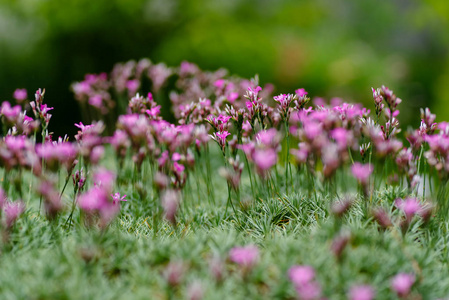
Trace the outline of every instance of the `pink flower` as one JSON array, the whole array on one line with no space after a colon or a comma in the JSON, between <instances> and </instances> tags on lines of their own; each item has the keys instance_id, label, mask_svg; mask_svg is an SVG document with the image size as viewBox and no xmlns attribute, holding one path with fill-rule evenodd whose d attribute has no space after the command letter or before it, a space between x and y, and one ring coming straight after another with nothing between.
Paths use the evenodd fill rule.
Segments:
<instances>
[{"instance_id":1,"label":"pink flower","mask_svg":"<svg viewBox=\"0 0 449 300\"><path fill-rule=\"evenodd\" d=\"M24 211L25 209L25 204L20 200L13 202L7 202L3 207L5 218L6 228L10 228Z\"/></svg>"},{"instance_id":2,"label":"pink flower","mask_svg":"<svg viewBox=\"0 0 449 300\"><path fill-rule=\"evenodd\" d=\"M95 183L97 186L101 186L104 190L112 191L113 185L114 185L116 176L114 172L108 170L103 168L101 168L94 172L93 179Z\"/></svg>"},{"instance_id":3,"label":"pink flower","mask_svg":"<svg viewBox=\"0 0 449 300\"><path fill-rule=\"evenodd\" d=\"M279 142L278 134L276 129L272 128L268 130L265 130L261 131L257 134L256 139L258 141L265 146L269 147L269 146L278 144Z\"/></svg>"},{"instance_id":4,"label":"pink flower","mask_svg":"<svg viewBox=\"0 0 449 300\"><path fill-rule=\"evenodd\" d=\"M305 266L297 265L291 267L288 272L289 279L291 280L294 285L300 299L307 300L319 299L321 295L321 288L318 282L315 281L315 270L310 266Z\"/></svg>"},{"instance_id":5,"label":"pink flower","mask_svg":"<svg viewBox=\"0 0 449 300\"><path fill-rule=\"evenodd\" d=\"M250 267L254 266L257 262L259 258L259 252L258 248L254 245L247 245L249 246L239 247L235 247L230 250L230 260L244 267Z\"/></svg>"},{"instance_id":6,"label":"pink flower","mask_svg":"<svg viewBox=\"0 0 449 300\"><path fill-rule=\"evenodd\" d=\"M392 279L391 284L391 288L396 292L399 297L406 297L410 292L410 290L415 281L415 277L413 274L405 273L399 273Z\"/></svg>"},{"instance_id":7,"label":"pink flower","mask_svg":"<svg viewBox=\"0 0 449 300\"><path fill-rule=\"evenodd\" d=\"M318 282L314 281L312 281L303 285L297 286L295 286L296 291L299 296L301 300L314 300L321 299L321 288Z\"/></svg>"},{"instance_id":8,"label":"pink flower","mask_svg":"<svg viewBox=\"0 0 449 300\"><path fill-rule=\"evenodd\" d=\"M255 151L253 155L253 159L256 165L257 169L263 173L270 169L271 168L276 164L277 160L277 155L275 150L270 148L266 149L255 149Z\"/></svg>"},{"instance_id":9,"label":"pink flower","mask_svg":"<svg viewBox=\"0 0 449 300\"><path fill-rule=\"evenodd\" d=\"M354 177L358 180L360 184L365 185L368 183L368 180L370 176L373 171L373 166L370 164L366 164L364 165L360 163L357 162L352 165L351 170L352 173Z\"/></svg>"},{"instance_id":10,"label":"pink flower","mask_svg":"<svg viewBox=\"0 0 449 300\"><path fill-rule=\"evenodd\" d=\"M99 109L102 109L103 107L103 99L101 95L94 95L90 97L88 101L89 104Z\"/></svg>"},{"instance_id":11,"label":"pink flower","mask_svg":"<svg viewBox=\"0 0 449 300\"><path fill-rule=\"evenodd\" d=\"M217 132L213 134L215 135L211 135L212 139L214 139L219 145L222 148L223 152L226 146L226 137L230 135L231 134L227 131L222 131L224 132Z\"/></svg>"},{"instance_id":12,"label":"pink flower","mask_svg":"<svg viewBox=\"0 0 449 300\"><path fill-rule=\"evenodd\" d=\"M304 88L300 88L300 89L295 90L295 92L299 99L300 98L306 96L308 93Z\"/></svg>"},{"instance_id":13,"label":"pink flower","mask_svg":"<svg viewBox=\"0 0 449 300\"><path fill-rule=\"evenodd\" d=\"M404 200L400 199L396 199L395 202L396 206L402 210L406 216L407 219L409 220L422 209L421 205L417 199L415 198L411 198L409 197Z\"/></svg>"},{"instance_id":14,"label":"pink flower","mask_svg":"<svg viewBox=\"0 0 449 300\"><path fill-rule=\"evenodd\" d=\"M19 103L27 99L27 93L26 89L16 89L14 92L13 96L15 100Z\"/></svg>"},{"instance_id":15,"label":"pink flower","mask_svg":"<svg viewBox=\"0 0 449 300\"><path fill-rule=\"evenodd\" d=\"M178 208L180 200L178 199L180 198L179 193L174 190L167 190L162 194L161 199L161 204L163 208L164 212L165 218L173 224L176 224L176 215Z\"/></svg>"},{"instance_id":16,"label":"pink flower","mask_svg":"<svg viewBox=\"0 0 449 300\"><path fill-rule=\"evenodd\" d=\"M371 300L374 298L375 294L374 290L371 286L367 285L358 285L352 287L349 293L349 299L352 300Z\"/></svg>"},{"instance_id":17,"label":"pink flower","mask_svg":"<svg viewBox=\"0 0 449 300\"><path fill-rule=\"evenodd\" d=\"M113 197L113 204L116 204L120 202L118 201L128 201L124 198L126 198L126 195L121 196L121 194L117 192L118 193L112 194L111 195L112 199Z\"/></svg>"},{"instance_id":18,"label":"pink flower","mask_svg":"<svg viewBox=\"0 0 449 300\"><path fill-rule=\"evenodd\" d=\"M214 82L214 86L218 88L219 89L223 88L224 84L225 84L225 80L223 79L219 79Z\"/></svg>"},{"instance_id":19,"label":"pink flower","mask_svg":"<svg viewBox=\"0 0 449 300\"><path fill-rule=\"evenodd\" d=\"M353 140L353 136L352 132L343 128L337 128L333 130L332 129L331 134L332 138L335 140L340 150L346 149L346 148L352 144Z\"/></svg>"},{"instance_id":20,"label":"pink flower","mask_svg":"<svg viewBox=\"0 0 449 300\"><path fill-rule=\"evenodd\" d=\"M185 170L185 166L182 164L180 164L176 162L175 161L173 165L174 167L174 171L179 174L180 174Z\"/></svg>"},{"instance_id":21,"label":"pink flower","mask_svg":"<svg viewBox=\"0 0 449 300\"><path fill-rule=\"evenodd\" d=\"M296 265L291 267L288 271L288 275L290 280L291 280L294 285L303 285L314 280L315 276L315 271L313 267L305 265L306 266L300 265Z\"/></svg>"},{"instance_id":22,"label":"pink flower","mask_svg":"<svg viewBox=\"0 0 449 300\"><path fill-rule=\"evenodd\" d=\"M130 80L126 82L126 88L128 89L130 97L136 93L140 86L140 81L136 79L134 80Z\"/></svg>"}]
</instances>

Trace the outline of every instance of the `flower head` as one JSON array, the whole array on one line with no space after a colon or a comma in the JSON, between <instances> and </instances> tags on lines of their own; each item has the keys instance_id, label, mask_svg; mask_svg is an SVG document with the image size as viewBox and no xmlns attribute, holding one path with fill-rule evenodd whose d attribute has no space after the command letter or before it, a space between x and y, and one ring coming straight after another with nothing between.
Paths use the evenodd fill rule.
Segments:
<instances>
[{"instance_id":1,"label":"flower head","mask_svg":"<svg viewBox=\"0 0 449 300\"><path fill-rule=\"evenodd\" d=\"M410 220L415 215L422 209L421 205L417 199L409 197L404 200L400 199L396 199L395 203L397 207L401 209L404 213L405 214L407 219Z\"/></svg>"},{"instance_id":2,"label":"flower head","mask_svg":"<svg viewBox=\"0 0 449 300\"><path fill-rule=\"evenodd\" d=\"M235 247L230 250L230 260L244 267L250 267L254 266L257 262L259 258L259 252L258 248L254 245L247 245L249 246L239 247Z\"/></svg>"},{"instance_id":3,"label":"flower head","mask_svg":"<svg viewBox=\"0 0 449 300\"><path fill-rule=\"evenodd\" d=\"M350 290L349 295L349 299L352 300L371 300L375 297L375 292L373 288L369 285L356 285L358 286L353 286Z\"/></svg>"},{"instance_id":4,"label":"flower head","mask_svg":"<svg viewBox=\"0 0 449 300\"><path fill-rule=\"evenodd\" d=\"M360 163L356 162L351 168L351 171L353 175L362 185L366 185L370 176L373 171L373 166L370 164L366 164L364 165Z\"/></svg>"},{"instance_id":5,"label":"flower head","mask_svg":"<svg viewBox=\"0 0 449 300\"><path fill-rule=\"evenodd\" d=\"M10 228L24 211L25 209L25 205L20 199L19 201L11 202L7 202L3 207L4 212L5 216L5 222L6 228Z\"/></svg>"},{"instance_id":6,"label":"flower head","mask_svg":"<svg viewBox=\"0 0 449 300\"><path fill-rule=\"evenodd\" d=\"M415 281L415 277L413 274L405 273L399 273L392 279L391 283L391 287L396 294L400 297L406 297L410 292L411 288Z\"/></svg>"},{"instance_id":7,"label":"flower head","mask_svg":"<svg viewBox=\"0 0 449 300\"><path fill-rule=\"evenodd\" d=\"M111 193L112 200L113 198L113 204L117 204L118 203L121 201L128 201L124 198L126 198L126 195L121 196L121 194L117 192L118 193L112 194Z\"/></svg>"},{"instance_id":8,"label":"flower head","mask_svg":"<svg viewBox=\"0 0 449 300\"><path fill-rule=\"evenodd\" d=\"M27 99L27 93L26 89L16 89L14 92L13 96L15 100L19 103L20 103Z\"/></svg>"}]
</instances>

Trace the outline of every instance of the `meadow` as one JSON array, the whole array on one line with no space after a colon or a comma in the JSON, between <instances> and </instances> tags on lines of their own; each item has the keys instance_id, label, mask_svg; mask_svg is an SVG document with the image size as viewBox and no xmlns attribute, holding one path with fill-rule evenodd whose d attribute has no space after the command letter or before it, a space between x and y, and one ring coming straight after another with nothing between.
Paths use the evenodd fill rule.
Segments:
<instances>
[{"instance_id":1,"label":"meadow","mask_svg":"<svg viewBox=\"0 0 449 300\"><path fill-rule=\"evenodd\" d=\"M287 94L273 94L274 88L271 84L260 85L257 76L249 80L228 74L226 70L204 71L188 61L173 67L143 59L116 64L110 73L88 74L82 81L74 82L71 88L83 112L83 120L74 125L79 130L75 137L54 137L49 129L52 115L58 113L58 107L47 107L44 94L52 92L39 89L31 97L26 89L16 89L12 102L3 101L0 112L3 136L0 141L1 188L0 193L1 220L0 293L2 299L345 299L359 300L380 299L447 299L449 295L449 237L447 180L449 172L449 122L435 122L436 116L427 107L420 110L421 123L414 128L402 128L399 120L400 108L408 104L387 87L367 88L367 96L373 99L370 108L336 98L328 100L315 97L301 87Z\"/></svg>"}]
</instances>

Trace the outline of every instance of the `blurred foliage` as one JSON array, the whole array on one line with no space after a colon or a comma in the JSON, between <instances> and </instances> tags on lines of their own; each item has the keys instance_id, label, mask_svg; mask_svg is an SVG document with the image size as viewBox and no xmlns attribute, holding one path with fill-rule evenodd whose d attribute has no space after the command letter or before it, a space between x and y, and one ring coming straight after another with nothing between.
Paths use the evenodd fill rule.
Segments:
<instances>
[{"instance_id":1,"label":"blurred foliage","mask_svg":"<svg viewBox=\"0 0 449 300\"><path fill-rule=\"evenodd\" d=\"M372 100L370 86L388 85L403 100L401 120L416 127L420 124L417 107L429 106L435 110L440 120L449 118L449 108L445 105L449 97L449 90L445 87L449 82L449 2L442 0L345 1L341 0L157 0L68 0L62 1L40 0L0 0L0 101L9 100L15 88L26 87L30 95L39 87L47 88L47 100L55 107L52 130L58 135L75 132L72 124L80 119L77 106L69 89L70 82L82 79L85 73L109 72L115 62L148 57L155 62L163 61L173 66L184 60L195 62L203 69L226 68L232 73L248 78L259 73L262 82L273 82L278 88L276 92L290 92L299 87L306 88L311 96L340 97L346 100L367 103Z\"/></svg>"}]
</instances>

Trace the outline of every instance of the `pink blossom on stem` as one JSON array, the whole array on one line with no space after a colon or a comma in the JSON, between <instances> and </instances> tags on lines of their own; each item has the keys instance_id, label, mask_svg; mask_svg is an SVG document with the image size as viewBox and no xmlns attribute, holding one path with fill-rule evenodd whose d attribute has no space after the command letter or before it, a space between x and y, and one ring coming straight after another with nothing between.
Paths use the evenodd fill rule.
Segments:
<instances>
[{"instance_id":1,"label":"pink blossom on stem","mask_svg":"<svg viewBox=\"0 0 449 300\"><path fill-rule=\"evenodd\" d=\"M14 99L20 104L21 103L25 100L27 99L27 93L26 89L16 89L13 94Z\"/></svg>"},{"instance_id":2,"label":"pink blossom on stem","mask_svg":"<svg viewBox=\"0 0 449 300\"><path fill-rule=\"evenodd\" d=\"M368 180L373 171L373 166L370 164L362 164L358 162L357 162L352 165L351 170L353 176L357 179L359 183L363 185L367 185L368 184Z\"/></svg>"},{"instance_id":3,"label":"pink blossom on stem","mask_svg":"<svg viewBox=\"0 0 449 300\"><path fill-rule=\"evenodd\" d=\"M226 137L230 135L231 134L227 131L222 131L224 132L217 132L212 135L211 134L211 138L215 140L219 145L221 148L223 152L226 146Z\"/></svg>"},{"instance_id":4,"label":"pink blossom on stem","mask_svg":"<svg viewBox=\"0 0 449 300\"><path fill-rule=\"evenodd\" d=\"M406 297L409 295L411 288L415 281L415 275L407 273L398 273L391 281L391 287L394 292L400 297Z\"/></svg>"},{"instance_id":5,"label":"pink blossom on stem","mask_svg":"<svg viewBox=\"0 0 449 300\"><path fill-rule=\"evenodd\" d=\"M243 267L247 267L248 268L252 267L256 264L259 259L259 252L258 248L254 245L247 245L249 246L239 247L235 247L231 249L229 254L230 258L231 261Z\"/></svg>"},{"instance_id":6,"label":"pink blossom on stem","mask_svg":"<svg viewBox=\"0 0 449 300\"><path fill-rule=\"evenodd\" d=\"M305 265L296 265L291 267L288 271L288 276L290 280L293 284L298 285L302 285L314 280L315 276L315 271L313 267Z\"/></svg>"},{"instance_id":7,"label":"pink blossom on stem","mask_svg":"<svg viewBox=\"0 0 449 300\"><path fill-rule=\"evenodd\" d=\"M161 204L163 208L164 212L165 218L174 225L176 224L176 215L178 208L180 200L180 196L178 192L174 190L167 190L162 194L161 199Z\"/></svg>"},{"instance_id":8,"label":"pink blossom on stem","mask_svg":"<svg viewBox=\"0 0 449 300\"><path fill-rule=\"evenodd\" d=\"M4 204L3 209L5 216L5 224L6 228L11 228L18 218L25 210L25 204L20 200L13 202L6 202L6 204Z\"/></svg>"},{"instance_id":9,"label":"pink blossom on stem","mask_svg":"<svg viewBox=\"0 0 449 300\"><path fill-rule=\"evenodd\" d=\"M406 216L407 219L410 220L414 217L413 216L417 214L422 208L421 204L419 202L416 198L413 198L409 197L404 200L400 199L396 199L395 202L396 206L402 210Z\"/></svg>"},{"instance_id":10,"label":"pink blossom on stem","mask_svg":"<svg viewBox=\"0 0 449 300\"><path fill-rule=\"evenodd\" d=\"M292 282L299 297L304 300L310 300L319 299L321 295L321 288L318 282L315 281L315 270L310 266L295 265L290 268L288 272L289 279Z\"/></svg>"},{"instance_id":11,"label":"pink blossom on stem","mask_svg":"<svg viewBox=\"0 0 449 300\"><path fill-rule=\"evenodd\" d=\"M301 98L307 95L308 93L304 88L300 88L300 89L295 90L295 92L299 99L300 98Z\"/></svg>"},{"instance_id":12,"label":"pink blossom on stem","mask_svg":"<svg viewBox=\"0 0 449 300\"><path fill-rule=\"evenodd\" d=\"M121 201L128 201L124 198L126 198L126 195L120 196L122 195L118 192L114 194L111 194L112 200L113 198L113 203L114 205L117 204Z\"/></svg>"},{"instance_id":13,"label":"pink blossom on stem","mask_svg":"<svg viewBox=\"0 0 449 300\"><path fill-rule=\"evenodd\" d=\"M257 169L261 175L263 174L275 165L277 161L277 155L275 150L270 148L266 149L260 149L256 148L253 155L253 160L256 165Z\"/></svg>"},{"instance_id":14,"label":"pink blossom on stem","mask_svg":"<svg viewBox=\"0 0 449 300\"><path fill-rule=\"evenodd\" d=\"M375 297L375 292L373 288L369 285L356 285L351 288L349 294L349 299L352 300L371 300Z\"/></svg>"}]
</instances>

